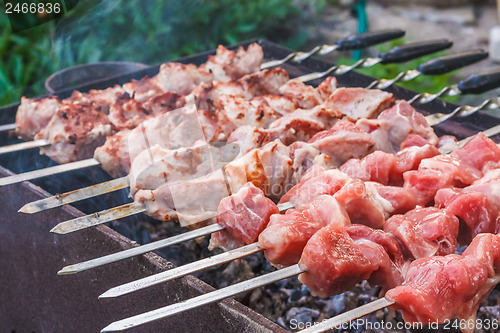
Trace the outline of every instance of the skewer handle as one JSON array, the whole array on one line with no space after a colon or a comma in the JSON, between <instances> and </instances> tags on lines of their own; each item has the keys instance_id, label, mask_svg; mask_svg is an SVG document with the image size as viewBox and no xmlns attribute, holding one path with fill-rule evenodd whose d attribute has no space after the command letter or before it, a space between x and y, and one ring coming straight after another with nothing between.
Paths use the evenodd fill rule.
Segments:
<instances>
[{"instance_id":1,"label":"skewer handle","mask_svg":"<svg viewBox=\"0 0 500 333\"><path fill-rule=\"evenodd\" d=\"M405 31L398 29L386 30L375 32L352 34L344 38L339 40L334 44L330 45L326 44L317 46L307 52L292 52L282 59L269 61L260 65L262 70L278 66L290 62L294 62L299 63L317 54L322 55L326 55L336 50L350 50L361 49L397 38L404 36Z\"/></svg>"},{"instance_id":2,"label":"skewer handle","mask_svg":"<svg viewBox=\"0 0 500 333\"><path fill-rule=\"evenodd\" d=\"M418 66L418 71L425 75L439 75L447 73L452 71L472 64L482 60L488 57L488 52L481 49L478 50L468 51L436 58Z\"/></svg>"},{"instance_id":3,"label":"skewer handle","mask_svg":"<svg viewBox=\"0 0 500 333\"><path fill-rule=\"evenodd\" d=\"M439 39L435 40L426 41L409 43L397 46L386 52L381 53L378 58L381 58L381 63L385 64L396 63L400 63L415 59L420 57L450 48L453 44L452 40L444 39Z\"/></svg>"},{"instance_id":4,"label":"skewer handle","mask_svg":"<svg viewBox=\"0 0 500 333\"><path fill-rule=\"evenodd\" d=\"M496 88L500 86L500 69L499 68L485 72L482 72L478 74L474 74L459 82L457 85L462 94L479 94L490 90Z\"/></svg>"},{"instance_id":5,"label":"skewer handle","mask_svg":"<svg viewBox=\"0 0 500 333\"><path fill-rule=\"evenodd\" d=\"M452 42L451 41L443 39L422 42L410 43L395 47L388 51L379 55L377 58L364 58L349 66L345 65L334 65L325 71L306 74L299 77L297 79L302 82L306 82L322 78L328 75L342 75L351 71L357 68L368 68L384 61L385 64L402 62L411 60L421 56L431 54L441 50L443 50L452 46ZM399 74L403 75L404 73Z\"/></svg>"},{"instance_id":6,"label":"skewer handle","mask_svg":"<svg viewBox=\"0 0 500 333\"><path fill-rule=\"evenodd\" d=\"M456 84L444 88L436 94L423 93L415 96L409 101L410 104L414 103L425 104L441 97L453 96L467 94L478 94L500 87L500 69L495 69L495 70L472 75Z\"/></svg>"},{"instance_id":7,"label":"skewer handle","mask_svg":"<svg viewBox=\"0 0 500 333\"><path fill-rule=\"evenodd\" d=\"M402 72L392 79L382 79L376 80L366 87L366 89L385 89L398 82L404 82L409 81L421 75L437 75L444 74L459 68L475 63L488 57L488 53L483 50L477 50L475 51L469 51L451 55L439 57L426 62L418 66L417 70L407 70L406 72Z\"/></svg>"},{"instance_id":8,"label":"skewer handle","mask_svg":"<svg viewBox=\"0 0 500 333\"><path fill-rule=\"evenodd\" d=\"M350 35L345 38L341 39L336 42L337 49L342 51L347 50L352 50L361 49L402 37L405 35L405 31L398 29L393 29L389 30L384 30L380 31L363 33L353 34Z\"/></svg>"}]
</instances>

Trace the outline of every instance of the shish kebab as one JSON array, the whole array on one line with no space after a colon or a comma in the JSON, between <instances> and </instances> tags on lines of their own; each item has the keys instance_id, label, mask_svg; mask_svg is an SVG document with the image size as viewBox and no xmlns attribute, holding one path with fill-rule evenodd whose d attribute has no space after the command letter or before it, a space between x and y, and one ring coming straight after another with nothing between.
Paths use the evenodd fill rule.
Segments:
<instances>
[{"instance_id":1,"label":"shish kebab","mask_svg":"<svg viewBox=\"0 0 500 333\"><path fill-rule=\"evenodd\" d=\"M165 72L150 79L146 77L139 81L134 80L130 83L124 85L123 90L128 93L137 97L140 102L144 102L153 97L156 92L162 92L189 93L191 89L188 84L183 84L185 80L178 80L185 71L184 78L191 77L191 83L196 84L209 81L226 81L229 76L223 75L227 66L231 67L231 62L234 62L235 54L220 46L215 57L211 56L207 62L199 67L199 75L195 75L196 69L191 65L185 65L177 63L167 63L160 66L160 72ZM274 60L263 63L258 62L261 70L278 66L287 63L299 63L317 54L326 55L336 50L343 51L361 49L405 36L405 31L398 29L387 30L372 32L353 34L339 40L335 44L318 46L307 52L292 52L281 60ZM18 134L27 139L32 139L36 133L48 123L51 115L59 102L55 99L46 99L48 110L44 108L38 124L34 124L32 129L26 130L15 124L0 125L0 132L18 128ZM92 90L87 94L76 93L66 101L72 104L76 99L91 100L89 99L99 100L111 98L112 101L115 96L110 96L114 90L122 90L116 87L102 91ZM236 68L229 73L232 79L238 77L238 67L244 70L243 66L235 66ZM24 103L30 103L34 100L24 99ZM162 81L170 77L175 77L166 82ZM106 107L112 103L106 103ZM67 102L63 99L62 103Z\"/></svg>"},{"instance_id":2,"label":"shish kebab","mask_svg":"<svg viewBox=\"0 0 500 333\"><path fill-rule=\"evenodd\" d=\"M61 223L54 228L51 232L66 233L107 222L111 220L143 212L155 218L162 220L170 219L173 214L178 218L183 218L179 208L167 212L165 207L173 207L171 203L167 203L168 200L173 200L178 202L177 206L187 209L193 205L195 196L186 196L182 201L179 196L174 194L170 195L170 185L165 184L165 177L170 176L168 169L169 163L160 156L159 161L153 163L150 150L142 152L142 158L138 159L138 167L134 167L129 179L132 184L131 193L134 198L134 203L128 204ZM404 138L395 144L389 136L391 132L400 133L405 130L412 130L418 133L416 128L425 122L424 118L418 120L414 109L407 102L401 102L391 109L383 112L378 120L359 119L356 126L352 125L355 130L363 129L366 137L358 142L366 142L365 148L373 145L379 149L391 152L398 148ZM322 142L328 142L328 138L343 138L342 133L351 133L355 138L359 136L356 132L343 125L347 121L343 121L334 126L331 131L323 131L327 138L305 145L310 146L312 150L320 152L332 160L333 164L339 165L347 160L345 156L360 157L370 151L361 149L355 140L347 136L353 143L353 147L345 152L339 152L327 147ZM259 161L266 155L265 151L270 149L281 150L280 145L276 146L272 144L266 148L248 153L249 159L241 158L226 165L224 171L229 180L230 191L234 191L242 183L238 179L242 176L256 178L248 173L259 165ZM190 182L184 177L181 184L175 187L179 193L186 193L186 188L197 185L201 186L201 179L213 186L225 188L222 174L215 172L196 179ZM208 196L213 199L199 208L199 213L203 212L203 218L199 217L191 207L190 217L185 219L192 221L184 224L189 225L209 218L211 214L215 214L217 202L221 197ZM385 97L379 99L377 103L367 104L360 104L354 103L357 107L361 114L376 114L383 109L382 105L386 106ZM288 179L285 174L279 182L272 181L267 185L262 182L262 186L272 188L286 179L288 184L293 185L293 181L299 180L302 170L298 170L294 178ZM286 136L289 134L285 131L285 137L277 137L284 143L290 143L304 138L296 137L297 133L293 131L293 141L287 142ZM331 97L337 92L349 94L354 88L339 88ZM333 113L333 118L328 115L328 122L334 121L338 119ZM136 182L141 177L147 179L146 183ZM273 167L271 167L262 174L272 173ZM274 196L279 194L266 191L266 195ZM293 165L302 165L305 163L293 161ZM173 181L177 170L172 170ZM197 194L205 193L200 190L195 190ZM401 126L401 122L407 122L400 128L395 127ZM313 136L314 132L305 139L307 140ZM158 205L163 208L151 208ZM372 109L364 110L369 105ZM144 190L137 194L139 188ZM162 213L155 213L156 209ZM269 156L275 156L268 152ZM260 138L258 142L263 143ZM136 189L137 184L141 185ZM381 91L379 95L383 95Z\"/></svg>"},{"instance_id":3,"label":"shish kebab","mask_svg":"<svg viewBox=\"0 0 500 333\"><path fill-rule=\"evenodd\" d=\"M408 248L413 258L437 254L449 254L456 250L456 237L458 233L458 219L454 214L468 214L468 207L463 204L448 211L451 205L442 210L435 208L417 208L403 216L397 215L387 221L389 234L363 226L345 226L350 224L346 213L327 205L327 197L317 197L320 202L306 208L322 211L310 216L314 219L334 219L325 226L319 221L320 229L305 243L302 238L298 243L304 245L299 254L300 260L299 264L207 294L192 299L182 303L169 306L111 324L102 331L120 330L138 325L228 297L259 286L301 273L299 279L311 288L312 293L324 297L349 289L358 282L367 279L388 289L395 287L403 281L403 274L406 265L403 253L398 247L402 244L390 239L392 233L407 239L401 243L414 245ZM463 149L458 149L454 157L463 163L459 168L472 168L471 173L480 172L475 179L474 192L483 186L479 193L485 190L483 185L493 181L498 183L499 177L498 169L500 160L500 148L480 135L471 140ZM275 228L263 238L279 247L284 247L283 242L290 244L288 249L302 246L296 244L291 240L283 240L280 230ZM487 197L492 199L496 216L488 220L495 222L499 214L500 198L491 190L486 190ZM307 222L302 230L298 227L293 227L282 234L290 233L292 238L297 235L298 229L307 234L312 225L319 222ZM249 204L248 208L265 218L268 214L265 208L256 208L251 199L245 198L245 204ZM420 234L418 240L427 246L427 250L421 251L413 238L416 232ZM297 215L282 216L286 220L307 219L299 211ZM470 296L472 305L477 305L481 298ZM266 254L267 258L276 266L281 266L280 262L273 262L273 258ZM261 240L262 234L258 241L266 247L266 240ZM481 222L477 224L479 232L483 231ZM479 284L486 283L486 273ZM432 234L427 231L435 223ZM357 191L346 190L349 196ZM458 288L458 293L467 288ZM488 176L488 172L494 172L493 176ZM487 227L485 231L491 231L492 227ZM456 174L456 180L463 176ZM435 299L433 304L440 304ZM412 309L402 304L407 310ZM483 174L485 179L479 179ZM470 239L460 243L470 242ZM485 290L490 289L490 283ZM287 261L286 266L292 264ZM478 207L484 202L480 201Z\"/></svg>"},{"instance_id":4,"label":"shish kebab","mask_svg":"<svg viewBox=\"0 0 500 333\"><path fill-rule=\"evenodd\" d=\"M298 261L300 239L304 238L300 227L296 226L294 220L303 215L280 215L275 213L294 207L304 208L317 197L325 194L332 195L347 212L352 223L361 223L374 228L385 228L385 219L394 214L400 214L417 206L426 206L437 193L436 202L463 220L461 227L461 240L466 243L475 235L481 232L495 232L496 219L490 201L497 202L500 198L480 183L467 188L468 192L459 198L441 189L460 184L466 186L484 174L478 169L485 169L485 182L492 186L496 176L500 180L500 169L486 169L485 165L500 162L500 149L482 134L477 134L467 144L450 155L439 155L438 149L431 145L407 147L395 155L377 151L368 155L361 160L351 159L338 170L326 170L321 164L311 167L302 180L282 197L278 206L264 196L264 192L249 182L236 193L221 200L217 214L218 227L210 242L210 248L221 247L231 252L139 280L111 290L102 297L114 297L182 276L178 273L188 274L203 268L207 261L212 266L264 250L268 259L276 266L288 266ZM476 207L483 205L490 213L477 216L463 211L457 204L471 198L467 194L478 192L486 193L472 198L476 203ZM59 274L72 273L112 262L109 255L105 263L104 257L63 268ZM286 233L291 233L297 240L291 241L288 247L284 245L291 236ZM419 182L423 183L430 182L424 190L414 184ZM475 163L471 163L467 158L471 153L475 153ZM315 230L312 224L305 229L310 233ZM292 246L297 250L294 257L289 250ZM409 244L410 252L420 253ZM416 142L410 135L406 143ZM404 183L404 187L393 186ZM124 256L123 251L116 256ZM277 244L275 239L282 239ZM225 259L219 263L218 258ZM259 243L251 244L259 239Z\"/></svg>"},{"instance_id":5,"label":"shish kebab","mask_svg":"<svg viewBox=\"0 0 500 333\"><path fill-rule=\"evenodd\" d=\"M393 137L392 142L395 146L400 146L408 137L408 143L418 143L414 136L419 135L428 139L431 143L435 144L439 141L430 128L422 125L423 117L414 110L405 102L398 102L403 105L398 105L384 112L383 118L393 124L392 131L398 131L399 137ZM154 250L218 231L225 227L216 224L166 239L148 244L132 249L66 267L58 273L65 274L72 273L102 265ZM372 167L374 161L386 161L386 163L395 163L392 155L381 151L377 151L360 161L358 166L353 160L346 163L341 168L341 170L349 169L348 173L351 177L366 179L366 173L369 173L368 169ZM411 154L415 154L415 149L405 149L396 155L398 159L404 159L408 150ZM288 202L280 204L280 209L287 209L294 206ZM310 165L315 163L314 155L306 155L301 158L307 157L311 161L305 164ZM299 142L294 146L299 147L298 151L308 146ZM458 147L467 141L465 138L458 146L451 142L451 147ZM440 149L448 152L450 146L445 146ZM359 133L351 132L350 136L359 136ZM394 111L400 111L404 109L404 116ZM486 134L491 134L498 133L498 125L495 131ZM428 157L430 156L422 153L420 158ZM384 183L388 182L380 179L372 179ZM337 142L341 146L346 146L344 142ZM417 166L419 161L415 161L412 165ZM300 165L305 162L295 163L294 161L294 165ZM299 175L305 171L297 170ZM385 128L389 133L392 128ZM293 178L299 178L296 173ZM363 119L358 122L364 122L367 121ZM334 142L331 137L330 143ZM356 150L354 148L345 150ZM380 141L380 136L376 141ZM323 161L320 159L316 161Z\"/></svg>"},{"instance_id":6,"label":"shish kebab","mask_svg":"<svg viewBox=\"0 0 500 333\"><path fill-rule=\"evenodd\" d=\"M403 284L388 291L384 297L324 321L299 332L308 333L322 332L339 327L345 323L360 318L389 306L402 311L404 320L411 323L434 324L444 324L457 315L460 319L460 329L465 332L471 331L476 328L476 312L480 302L487 296L500 281L500 268L498 264L500 257L500 235L486 234L479 234L461 255L451 254L451 255L417 259L410 266L407 272L407 276ZM460 284L469 290L465 294L458 289L455 282L461 278L466 279L474 276L477 280L476 284L464 281ZM462 271L462 275L456 273ZM445 309L441 306L445 304Z\"/></svg>"},{"instance_id":7,"label":"shish kebab","mask_svg":"<svg viewBox=\"0 0 500 333\"><path fill-rule=\"evenodd\" d=\"M440 40L438 41L420 43L414 43L398 47L388 52L381 55L380 58L375 58L376 62L382 62L386 59L390 59L386 62L395 62L420 56L432 50L433 52L450 46L450 42L446 40ZM42 176L62 172L66 170L73 170L89 166L100 165L99 161L95 159L89 159L72 164L68 164L64 166L58 166L46 169L19 175L14 178L5 178L0 181L2 185L10 184L12 183L35 178L37 175ZM463 55L467 62L474 62L486 56L484 52L480 53L471 55L472 54ZM351 70L355 66L342 66L338 69L335 65L334 68L341 73ZM464 65L462 61L454 62L450 58L449 63L453 62L455 67L456 66ZM316 79L322 76L324 74L317 74L312 77L309 75L310 79ZM7 151L11 149L11 147L4 147Z\"/></svg>"},{"instance_id":8,"label":"shish kebab","mask_svg":"<svg viewBox=\"0 0 500 333\"><path fill-rule=\"evenodd\" d=\"M128 186L128 180L124 178L119 179L92 186L54 197L40 200L38 202L28 204L19 211L33 213L42 210L55 207L102 194ZM471 76L448 89L448 92L453 91L453 95L458 93L456 92L467 93L471 92L478 93L499 85L500 79L500 71L494 71ZM488 109L497 107L495 101L493 100L484 103L479 107L472 107L464 106L456 109L452 114L458 116L467 116L481 109ZM429 123L436 124L441 122L451 117L450 114L443 115L431 115L426 117ZM443 94L444 88L440 93L432 95L427 94L423 95L417 95L416 97L420 96L428 102ZM419 98L413 98L411 102L420 102Z\"/></svg>"},{"instance_id":9,"label":"shish kebab","mask_svg":"<svg viewBox=\"0 0 500 333\"><path fill-rule=\"evenodd\" d=\"M178 63L168 63L161 65L159 73L152 78L146 77L138 81L133 81L122 86L117 86L100 91L92 90L88 93L74 92L71 97L61 101L54 97L37 100L23 99L16 118L17 130L18 135L25 139L31 139L46 126L59 107L69 104L90 102L106 114L110 112L109 117L112 124L119 128L134 126L137 121L147 116L147 112L156 111L155 103L146 103L142 110L140 104L159 98L162 103L178 104L183 102L183 96L190 93L200 84L217 81L224 82L237 79L246 74L255 73L259 68L264 69L274 67L275 61L262 64L263 54L262 49L256 44L251 44L246 52L240 47L237 52L228 50L220 45L215 56L210 56L207 62L197 67L193 65L186 65ZM281 62L300 62L319 52L323 54L329 53L336 49L343 50L359 49L400 37L405 34L400 29L351 35L330 46L326 45L316 48L307 53L299 52L293 52ZM127 100L127 96L133 96L129 103L127 112L120 110L109 110L114 101ZM23 143L23 146L40 147L44 142L40 139L32 143ZM135 106L137 115L131 118L130 113ZM93 108L90 104L84 108Z\"/></svg>"}]
</instances>

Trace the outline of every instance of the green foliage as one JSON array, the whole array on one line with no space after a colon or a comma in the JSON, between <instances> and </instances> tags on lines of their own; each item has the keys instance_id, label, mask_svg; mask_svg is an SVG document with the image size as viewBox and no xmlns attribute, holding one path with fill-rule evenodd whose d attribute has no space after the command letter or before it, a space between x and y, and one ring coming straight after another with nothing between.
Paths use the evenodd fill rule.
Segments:
<instances>
[{"instance_id":1,"label":"green foliage","mask_svg":"<svg viewBox=\"0 0 500 333\"><path fill-rule=\"evenodd\" d=\"M0 105L7 104L18 100L22 94L29 94L33 95L41 92L31 90L29 86L51 73L55 70L54 62L52 56L49 34L53 26L49 24L33 28L28 31L24 31L14 34L11 33L9 23L6 17L0 14Z\"/></svg>"},{"instance_id":2,"label":"green foliage","mask_svg":"<svg viewBox=\"0 0 500 333\"><path fill-rule=\"evenodd\" d=\"M118 60L134 61L153 64L214 48L219 44L230 45L250 38L265 38L285 45L292 48L299 48L308 39L301 23L302 12L294 5L294 0L151 0L146 1L134 0L80 0L78 5L56 23L52 22L12 35L5 15L0 17L0 105L19 100L21 95L35 95L43 93L43 80L56 70L82 63ZM312 11L318 12L322 6L313 6L321 0L312 0Z\"/></svg>"},{"instance_id":3,"label":"green foliage","mask_svg":"<svg viewBox=\"0 0 500 333\"><path fill-rule=\"evenodd\" d=\"M448 54L444 51L425 56L412 61L398 64L376 65L372 67L361 69L357 69L356 71L375 78L382 79L392 79L401 72L411 69L416 69L418 65L434 58ZM436 93L453 81L452 79L453 73L448 73L448 74L433 76L426 76L422 75L412 80L396 84L403 87L420 93L425 92L432 93ZM389 46L376 47L382 52L386 51L395 46L402 44L404 41L399 40L391 43ZM351 65L354 61L349 58L343 57L337 60L337 64ZM458 101L458 96L442 98L451 103Z\"/></svg>"}]
</instances>

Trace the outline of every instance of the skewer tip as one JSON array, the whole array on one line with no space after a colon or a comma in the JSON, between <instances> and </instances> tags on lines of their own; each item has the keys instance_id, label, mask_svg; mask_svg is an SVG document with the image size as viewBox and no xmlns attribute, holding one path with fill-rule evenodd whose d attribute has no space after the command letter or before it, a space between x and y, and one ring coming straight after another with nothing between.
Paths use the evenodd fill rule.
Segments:
<instances>
[{"instance_id":1,"label":"skewer tip","mask_svg":"<svg viewBox=\"0 0 500 333\"><path fill-rule=\"evenodd\" d=\"M74 268L74 265L69 265L64 267L56 273L58 274L56 275L67 275L74 274L79 272L79 270Z\"/></svg>"},{"instance_id":2,"label":"skewer tip","mask_svg":"<svg viewBox=\"0 0 500 333\"><path fill-rule=\"evenodd\" d=\"M98 296L98 299L104 299L115 298L121 295L117 289L117 287L115 287L110 289Z\"/></svg>"},{"instance_id":3,"label":"skewer tip","mask_svg":"<svg viewBox=\"0 0 500 333\"><path fill-rule=\"evenodd\" d=\"M67 234L68 232L69 231L65 230L63 222L58 224L50 230L51 233L62 234Z\"/></svg>"},{"instance_id":4,"label":"skewer tip","mask_svg":"<svg viewBox=\"0 0 500 333\"><path fill-rule=\"evenodd\" d=\"M127 328L119 324L119 322L115 322L113 323L112 323L107 326L100 331L101 333L110 332L115 332L122 331Z\"/></svg>"},{"instance_id":5,"label":"skewer tip","mask_svg":"<svg viewBox=\"0 0 500 333\"><path fill-rule=\"evenodd\" d=\"M29 203L21 207L18 211L19 213L32 214L38 211Z\"/></svg>"}]
</instances>

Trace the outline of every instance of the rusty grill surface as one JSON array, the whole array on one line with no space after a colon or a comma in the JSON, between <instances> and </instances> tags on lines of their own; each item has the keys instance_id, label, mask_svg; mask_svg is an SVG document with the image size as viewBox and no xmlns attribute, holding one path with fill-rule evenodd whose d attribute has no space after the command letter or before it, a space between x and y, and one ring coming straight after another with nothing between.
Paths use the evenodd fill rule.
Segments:
<instances>
[{"instance_id":1,"label":"rusty grill surface","mask_svg":"<svg viewBox=\"0 0 500 333\"><path fill-rule=\"evenodd\" d=\"M64 207L33 215L20 214L16 211L25 203L57 193L64 192L110 179L100 168L95 167L84 170L40 179L33 182L0 188L0 265L0 331L5 332L96 332L111 322L198 295L214 289L197 278L191 276L164 284L156 289L138 292L128 297L107 301L97 300L98 295L111 287L157 273L171 267L171 262L151 253L71 276L59 276L55 273L64 265L83 261L132 247L135 243L129 239L130 231L126 224L149 219L143 215L114 224L119 233L105 226L84 230L74 234L62 236L50 234L49 230L59 222L89 213L121 204L127 200L125 191L76 204L72 207ZM278 332L286 330L232 299L220 303L204 307L138 328L142 332L158 332L167 328L171 331L208 332ZM47 157L39 155L35 149L9 155L0 155L0 177L54 165ZM438 135L448 134L463 138L485 129L498 122L496 118L483 114L476 114L465 119L450 120L434 128ZM58 93L58 97L67 97L74 88L82 91L105 88L158 73L158 65L123 76L114 77L83 86L73 87ZM292 77L329 68L332 64L316 59L308 59L300 65L283 65ZM337 77L339 85L365 87L375 79L354 72ZM266 59L280 59L291 51L268 41L260 41ZM416 108L423 113L446 112L453 110L457 106L437 100ZM18 104L0 108L0 124L13 122ZM392 87L386 90L393 93L397 99L410 99L415 93L399 87ZM211 52L206 52L195 56L179 59L184 63L202 64ZM17 139L6 134L0 134L0 145L16 143ZM239 44L246 47L252 41Z\"/></svg>"}]
</instances>

